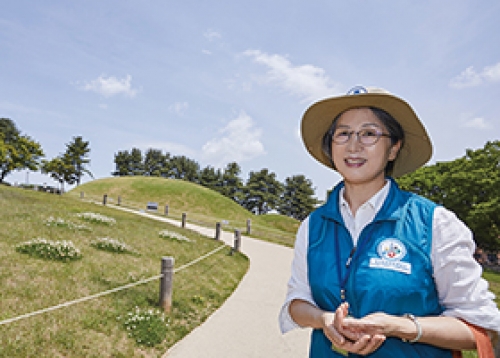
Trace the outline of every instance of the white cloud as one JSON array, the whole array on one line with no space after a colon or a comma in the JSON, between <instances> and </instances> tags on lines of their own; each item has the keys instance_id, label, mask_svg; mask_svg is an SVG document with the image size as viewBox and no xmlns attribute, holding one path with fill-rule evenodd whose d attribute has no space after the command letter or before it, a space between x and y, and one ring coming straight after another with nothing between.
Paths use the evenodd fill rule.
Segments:
<instances>
[{"instance_id":1,"label":"white cloud","mask_svg":"<svg viewBox=\"0 0 500 358\"><path fill-rule=\"evenodd\" d=\"M221 136L212 139L202 146L202 158L215 167L222 167L226 164L233 161L239 163L265 154L264 147L260 140L262 134L261 129L255 127L254 120L243 111L237 118L231 121L223 128L219 132Z\"/></svg>"},{"instance_id":2,"label":"white cloud","mask_svg":"<svg viewBox=\"0 0 500 358\"><path fill-rule=\"evenodd\" d=\"M476 117L469 120L467 120L462 123L462 127L477 129L487 129L492 127L489 124L485 119L480 117Z\"/></svg>"},{"instance_id":3,"label":"white cloud","mask_svg":"<svg viewBox=\"0 0 500 358\"><path fill-rule=\"evenodd\" d=\"M500 62L492 66L485 67L483 71L483 77L488 81L495 82L500 81Z\"/></svg>"},{"instance_id":4,"label":"white cloud","mask_svg":"<svg viewBox=\"0 0 500 358\"><path fill-rule=\"evenodd\" d=\"M478 86L486 82L496 82L500 81L500 62L492 66L487 66L483 68L480 72L476 72L473 66L468 67L457 76L450 81L450 87L457 89Z\"/></svg>"},{"instance_id":5,"label":"white cloud","mask_svg":"<svg viewBox=\"0 0 500 358\"><path fill-rule=\"evenodd\" d=\"M221 37L220 33L214 30L210 29L206 31L205 32L203 35L207 40L211 42L221 38Z\"/></svg>"},{"instance_id":6,"label":"white cloud","mask_svg":"<svg viewBox=\"0 0 500 358\"><path fill-rule=\"evenodd\" d=\"M108 77L100 76L98 78L84 84L82 87L83 90L88 91L95 92L105 97L110 97L116 95L122 94L128 97L134 97L138 92L138 90L132 88L132 79L131 75L127 75L125 78L121 79L112 76Z\"/></svg>"},{"instance_id":7,"label":"white cloud","mask_svg":"<svg viewBox=\"0 0 500 358\"><path fill-rule=\"evenodd\" d=\"M171 105L169 106L169 110L172 112L176 113L176 114L181 116L188 110L189 106L188 102L178 102Z\"/></svg>"},{"instance_id":8,"label":"white cloud","mask_svg":"<svg viewBox=\"0 0 500 358\"><path fill-rule=\"evenodd\" d=\"M299 66L295 66L286 58L280 55L270 55L257 50L246 50L243 54L252 58L257 63L262 64L268 67L266 81L276 83L291 94L301 97L305 100L316 100L333 94L339 91L331 83L331 81L323 69L309 64Z\"/></svg>"}]
</instances>

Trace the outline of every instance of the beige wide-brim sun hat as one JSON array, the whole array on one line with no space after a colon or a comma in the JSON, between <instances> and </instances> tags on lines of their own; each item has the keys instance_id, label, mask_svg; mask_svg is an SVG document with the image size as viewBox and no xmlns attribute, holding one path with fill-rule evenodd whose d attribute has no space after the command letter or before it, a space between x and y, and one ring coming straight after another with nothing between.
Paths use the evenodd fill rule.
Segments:
<instances>
[{"instance_id":1,"label":"beige wide-brim sun hat","mask_svg":"<svg viewBox=\"0 0 500 358\"><path fill-rule=\"evenodd\" d=\"M403 147L395 161L392 173L392 177L399 177L416 170L428 162L432 155L432 143L423 125L414 111L406 101L382 89L358 86L350 90L346 95L324 99L313 104L307 109L302 118L301 127L302 139L309 153L318 161L328 167L335 170L332 165L331 160L323 153L322 146L323 137L336 117L340 114L350 109L364 107L374 107L384 110L400 123L405 133L405 142Z\"/></svg>"}]
</instances>

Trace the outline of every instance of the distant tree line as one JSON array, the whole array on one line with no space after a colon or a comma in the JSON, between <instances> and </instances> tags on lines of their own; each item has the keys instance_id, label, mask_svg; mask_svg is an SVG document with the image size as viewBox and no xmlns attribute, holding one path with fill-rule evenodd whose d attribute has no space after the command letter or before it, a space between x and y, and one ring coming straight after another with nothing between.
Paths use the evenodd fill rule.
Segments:
<instances>
[{"instance_id":1,"label":"distant tree line","mask_svg":"<svg viewBox=\"0 0 500 358\"><path fill-rule=\"evenodd\" d=\"M248 180L244 183L240 177L241 167L235 162L229 163L223 170L208 166L202 169L196 161L185 156L172 156L157 149L149 149L143 154L139 148L133 148L129 151L120 151L115 154L115 170L111 175L118 176L150 176L184 180L201 185L218 192L234 201L248 210L258 215L267 213L274 210L283 215L289 216L302 221L315 207L318 203L314 196L313 183L303 175L297 175L287 178L283 184L276 178L276 174L266 169L249 173Z\"/></svg>"},{"instance_id":2,"label":"distant tree line","mask_svg":"<svg viewBox=\"0 0 500 358\"><path fill-rule=\"evenodd\" d=\"M82 177L86 174L92 176L92 173L86 168L90 161L88 157L90 150L88 141L84 141L81 136L73 137L72 142L66 144L66 150L60 155L49 160L44 159L45 155L40 144L29 136L21 133L13 121L7 118L0 118L0 183L3 183L6 176L14 171L22 170L26 169L32 171L36 171L40 170L43 174L47 174L52 178L58 182L63 190L64 183L73 184L80 184Z\"/></svg>"}]
</instances>

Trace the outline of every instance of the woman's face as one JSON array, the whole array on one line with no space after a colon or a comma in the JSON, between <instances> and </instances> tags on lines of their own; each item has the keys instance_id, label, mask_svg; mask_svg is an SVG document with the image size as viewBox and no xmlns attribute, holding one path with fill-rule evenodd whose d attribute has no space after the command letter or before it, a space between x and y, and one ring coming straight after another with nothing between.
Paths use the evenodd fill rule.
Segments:
<instances>
[{"instance_id":1,"label":"woman's face","mask_svg":"<svg viewBox=\"0 0 500 358\"><path fill-rule=\"evenodd\" d=\"M332 143L332 158L336 169L342 176L346 184L377 184L382 185L385 181L385 168L388 162L395 159L401 144L400 142L392 145L391 139L387 136L389 133L382 123L369 108L357 108L348 110L341 115L337 122L336 129L333 136L341 135L345 135L353 132L347 142L343 144L339 144L334 141ZM367 130L369 131L365 132L372 137L376 132L386 134L379 137L375 144L367 145L361 143L356 134L357 132Z\"/></svg>"}]
</instances>

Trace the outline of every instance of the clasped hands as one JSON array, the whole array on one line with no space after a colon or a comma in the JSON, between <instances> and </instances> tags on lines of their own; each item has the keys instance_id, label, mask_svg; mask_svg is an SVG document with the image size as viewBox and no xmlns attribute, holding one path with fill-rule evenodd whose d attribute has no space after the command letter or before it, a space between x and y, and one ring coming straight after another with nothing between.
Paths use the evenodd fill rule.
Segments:
<instances>
[{"instance_id":1,"label":"clasped hands","mask_svg":"<svg viewBox=\"0 0 500 358\"><path fill-rule=\"evenodd\" d=\"M349 307L347 302L340 305L335 312L326 312L323 316L323 332L336 348L357 354L366 355L375 351L382 345L386 338L386 325L383 323L387 321L388 314L380 313L371 314L360 319L356 319L348 316Z\"/></svg>"}]
</instances>

